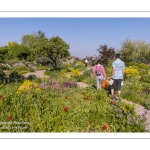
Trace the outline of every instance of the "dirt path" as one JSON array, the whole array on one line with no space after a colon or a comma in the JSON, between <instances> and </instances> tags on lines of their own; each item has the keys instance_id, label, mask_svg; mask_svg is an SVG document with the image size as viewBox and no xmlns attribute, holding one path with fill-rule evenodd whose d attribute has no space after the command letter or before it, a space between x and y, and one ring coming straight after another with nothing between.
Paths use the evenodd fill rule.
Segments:
<instances>
[{"instance_id":1,"label":"dirt path","mask_svg":"<svg viewBox=\"0 0 150 150\"><path fill-rule=\"evenodd\" d=\"M145 128L146 132L150 132L150 110L145 109L144 106L142 106L133 102L125 100L126 99L122 99L123 102L130 104L135 105L135 111L138 116L140 116L138 117L142 119L145 118L146 119L145 124Z\"/></svg>"},{"instance_id":2,"label":"dirt path","mask_svg":"<svg viewBox=\"0 0 150 150\"><path fill-rule=\"evenodd\" d=\"M49 76L44 75L45 70L38 70L40 71L30 72L22 75L27 78L29 75L34 75L38 78L47 78Z\"/></svg>"}]
</instances>

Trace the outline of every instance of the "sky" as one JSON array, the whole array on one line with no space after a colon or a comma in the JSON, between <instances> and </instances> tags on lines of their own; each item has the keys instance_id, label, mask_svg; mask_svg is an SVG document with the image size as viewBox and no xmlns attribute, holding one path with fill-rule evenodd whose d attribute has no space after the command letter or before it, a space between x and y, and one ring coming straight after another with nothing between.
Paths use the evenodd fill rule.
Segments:
<instances>
[{"instance_id":1,"label":"sky","mask_svg":"<svg viewBox=\"0 0 150 150\"><path fill-rule=\"evenodd\" d=\"M93 56L99 54L97 50L99 47L99 45L103 45L105 44L109 47L115 48L116 51L120 49L124 41L128 38L134 41L139 40L147 42L145 43L150 43L150 18L115 18L111 17L103 18L102 17L92 18L85 17L81 18L80 17L76 18L67 17L61 18L63 17L57 18L50 17L44 18L22 18L24 17L18 18L19 17L13 18L5 18L0 17L0 46L5 46L9 42L15 41L19 44L21 43L21 39L23 35L28 34L37 33L38 29L44 32L47 38L50 38L54 36L58 36L64 40L70 46L69 51L72 57L73 55L82 59L88 56Z\"/></svg>"}]
</instances>

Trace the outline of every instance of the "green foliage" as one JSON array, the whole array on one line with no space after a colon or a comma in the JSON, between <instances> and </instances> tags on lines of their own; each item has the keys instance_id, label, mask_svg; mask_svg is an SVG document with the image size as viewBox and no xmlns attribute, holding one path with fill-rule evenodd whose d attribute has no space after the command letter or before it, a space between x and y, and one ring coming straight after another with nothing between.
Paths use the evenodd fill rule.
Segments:
<instances>
[{"instance_id":1,"label":"green foliage","mask_svg":"<svg viewBox=\"0 0 150 150\"><path fill-rule=\"evenodd\" d=\"M85 76L84 75L80 75L78 76L73 77L78 81L76 82L83 82L85 80Z\"/></svg>"},{"instance_id":2,"label":"green foliage","mask_svg":"<svg viewBox=\"0 0 150 150\"><path fill-rule=\"evenodd\" d=\"M1 68L0 70L0 80L2 81L5 75L5 74Z\"/></svg>"},{"instance_id":3,"label":"green foliage","mask_svg":"<svg viewBox=\"0 0 150 150\"><path fill-rule=\"evenodd\" d=\"M51 66L52 64L53 69L56 69L59 65L60 67L61 62L61 58L62 59L70 55L69 50L68 52L69 46L69 45L59 37L57 36L55 37L53 37L48 40L48 42L46 52L46 56L49 57L50 61Z\"/></svg>"},{"instance_id":4,"label":"green foliage","mask_svg":"<svg viewBox=\"0 0 150 150\"><path fill-rule=\"evenodd\" d=\"M41 56L43 57L38 57L36 60L37 63L39 64L46 65L50 63L50 61L48 57L45 57Z\"/></svg>"},{"instance_id":5,"label":"green foliage","mask_svg":"<svg viewBox=\"0 0 150 150\"><path fill-rule=\"evenodd\" d=\"M1 46L0 49L0 62L5 62L6 57L8 52L8 50L7 46Z\"/></svg>"},{"instance_id":6,"label":"green foliage","mask_svg":"<svg viewBox=\"0 0 150 150\"><path fill-rule=\"evenodd\" d=\"M72 63L72 67L73 65L75 69L81 70L85 69L85 65L82 61L76 60Z\"/></svg>"},{"instance_id":7,"label":"green foliage","mask_svg":"<svg viewBox=\"0 0 150 150\"><path fill-rule=\"evenodd\" d=\"M35 66L39 69L37 70L49 70L50 68L50 66L44 65L37 65Z\"/></svg>"},{"instance_id":8,"label":"green foliage","mask_svg":"<svg viewBox=\"0 0 150 150\"><path fill-rule=\"evenodd\" d=\"M28 47L21 45L20 45L15 42L9 42L8 45L8 58L15 58L15 57L19 59L19 60L24 59L25 61L30 54Z\"/></svg>"},{"instance_id":9,"label":"green foliage","mask_svg":"<svg viewBox=\"0 0 150 150\"><path fill-rule=\"evenodd\" d=\"M44 75L49 75L53 73L59 73L59 71L57 70L46 70L44 73Z\"/></svg>"},{"instance_id":10,"label":"green foliage","mask_svg":"<svg viewBox=\"0 0 150 150\"><path fill-rule=\"evenodd\" d=\"M100 45L98 49L97 50L100 54L100 59L102 64L107 65L111 59L112 60L113 60L116 53L114 48L110 47L109 49L107 45Z\"/></svg>"},{"instance_id":11,"label":"green foliage","mask_svg":"<svg viewBox=\"0 0 150 150\"><path fill-rule=\"evenodd\" d=\"M145 100L145 104L144 104L146 109L150 110L150 99L146 99L148 100Z\"/></svg>"},{"instance_id":12,"label":"green foliage","mask_svg":"<svg viewBox=\"0 0 150 150\"><path fill-rule=\"evenodd\" d=\"M150 59L150 44L145 43L145 41L141 41L137 40L138 41L132 41L131 39L127 38L122 44L122 46L119 52L121 55L123 61L128 64L128 63L132 62L143 63L148 63Z\"/></svg>"},{"instance_id":13,"label":"green foliage","mask_svg":"<svg viewBox=\"0 0 150 150\"><path fill-rule=\"evenodd\" d=\"M119 104L118 102L114 108L110 103L110 101L105 90L95 90L89 87L84 89L79 88L81 87L69 88L65 88L60 84L65 82L57 83L60 88L56 89L52 88L47 88L39 90L36 82L32 82L32 84L28 81L23 84L15 83L3 86L0 90L0 99L2 99L0 102L1 109L0 110L0 115L1 121L6 121L26 122L26 124L20 125L9 124L7 127L12 127L7 129L2 125L0 125L0 131L3 132L67 132L144 132L143 122L139 121L137 117L134 112L134 107L127 105L123 103ZM37 82L44 85L50 84L52 86L56 86L53 84L57 82L50 80L42 82L42 80ZM51 75L55 73L52 70ZM106 129L102 128L105 126L108 128ZM133 118L136 120L129 120ZM56 72L54 76L56 78ZM37 79L33 80L37 81ZM59 81L58 79L55 80Z\"/></svg>"},{"instance_id":14,"label":"green foliage","mask_svg":"<svg viewBox=\"0 0 150 150\"><path fill-rule=\"evenodd\" d=\"M58 79L60 75L61 74L56 73L52 73L49 75L51 78Z\"/></svg>"},{"instance_id":15,"label":"green foliage","mask_svg":"<svg viewBox=\"0 0 150 150\"><path fill-rule=\"evenodd\" d=\"M140 68L141 69L147 70L148 68L147 64L143 63L131 62L130 63L129 61L128 66L130 66L136 69Z\"/></svg>"},{"instance_id":16,"label":"green foliage","mask_svg":"<svg viewBox=\"0 0 150 150\"><path fill-rule=\"evenodd\" d=\"M2 64L1 64L0 65L0 69L4 70L8 68L4 65Z\"/></svg>"},{"instance_id":17,"label":"green foliage","mask_svg":"<svg viewBox=\"0 0 150 150\"><path fill-rule=\"evenodd\" d=\"M85 70L83 73L83 76L88 77L92 76L91 75L91 72L89 70Z\"/></svg>"},{"instance_id":18,"label":"green foliage","mask_svg":"<svg viewBox=\"0 0 150 150\"><path fill-rule=\"evenodd\" d=\"M37 78L36 75L29 75L27 79L31 81L35 80Z\"/></svg>"},{"instance_id":19,"label":"green foliage","mask_svg":"<svg viewBox=\"0 0 150 150\"><path fill-rule=\"evenodd\" d=\"M143 74L140 80L143 82L145 82L150 83L150 75L145 74L144 76Z\"/></svg>"}]
</instances>

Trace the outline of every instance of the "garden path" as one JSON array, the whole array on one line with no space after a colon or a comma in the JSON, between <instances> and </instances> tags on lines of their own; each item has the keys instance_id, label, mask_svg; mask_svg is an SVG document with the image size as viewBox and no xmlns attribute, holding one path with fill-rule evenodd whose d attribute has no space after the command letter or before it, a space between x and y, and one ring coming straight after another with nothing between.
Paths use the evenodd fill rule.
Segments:
<instances>
[{"instance_id":1,"label":"garden path","mask_svg":"<svg viewBox=\"0 0 150 150\"><path fill-rule=\"evenodd\" d=\"M144 107L138 104L134 103L130 101L128 101L124 99L122 99L123 102L128 103L134 105L135 105L135 111L136 113L141 119L144 118L146 119L145 124L145 126L146 132L150 132L150 110L145 109ZM40 71L30 72L22 75L25 77L28 77L30 75L37 75L35 76L41 78L45 78L49 77L44 75L45 70L38 70ZM85 83L81 82L77 82L77 83L80 87L85 88L89 86ZM91 67L89 67L85 70L87 70L91 69ZM70 75L66 75L69 77L70 77ZM80 73L83 74L83 71Z\"/></svg>"},{"instance_id":2,"label":"garden path","mask_svg":"<svg viewBox=\"0 0 150 150\"><path fill-rule=\"evenodd\" d=\"M135 110L136 114L140 117L139 118L143 119L144 117L146 119L145 124L145 128L146 132L150 132L150 110L145 109L145 107L130 101L128 101L124 99L122 99L123 102L128 103L134 105L135 105Z\"/></svg>"},{"instance_id":3,"label":"garden path","mask_svg":"<svg viewBox=\"0 0 150 150\"><path fill-rule=\"evenodd\" d=\"M49 76L44 75L45 70L40 70L33 72L29 72L25 74L22 75L27 78L29 75L34 75L38 78L47 78Z\"/></svg>"}]
</instances>

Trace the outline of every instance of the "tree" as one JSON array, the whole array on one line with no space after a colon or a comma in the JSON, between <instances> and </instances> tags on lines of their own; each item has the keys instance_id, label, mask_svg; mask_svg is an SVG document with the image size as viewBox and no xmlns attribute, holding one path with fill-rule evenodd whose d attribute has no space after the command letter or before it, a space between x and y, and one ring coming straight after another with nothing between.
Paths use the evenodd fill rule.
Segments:
<instances>
[{"instance_id":1,"label":"tree","mask_svg":"<svg viewBox=\"0 0 150 150\"><path fill-rule=\"evenodd\" d=\"M28 34L23 36L21 42L22 40L22 45L28 45L28 49L29 49L31 55L30 56L35 59L37 60L42 57L42 61L47 57L49 58L51 66L55 69L60 65L61 65L61 59L65 57L70 56L70 54L68 50L69 49L69 45L59 37L58 36L54 37L53 37L49 39L45 36L45 33L39 30L38 32L33 34L29 35ZM47 59L43 61L46 61L47 63Z\"/></svg>"},{"instance_id":2,"label":"tree","mask_svg":"<svg viewBox=\"0 0 150 150\"><path fill-rule=\"evenodd\" d=\"M22 35L21 43L22 45L27 46L30 52L32 58L35 59L39 57L41 57L41 55L44 55L45 57L44 49L46 49L46 47L48 40L45 35L45 33L39 30L38 31L37 33L30 34L32 35L27 34L23 36Z\"/></svg>"},{"instance_id":3,"label":"tree","mask_svg":"<svg viewBox=\"0 0 150 150\"><path fill-rule=\"evenodd\" d=\"M28 55L29 57L30 51L29 53L28 47L27 47L23 45L18 44L15 42L9 42L8 45L8 55L9 57L8 58L14 59L12 58L17 58L21 60L21 59L25 59L26 61L27 57Z\"/></svg>"},{"instance_id":4,"label":"tree","mask_svg":"<svg viewBox=\"0 0 150 150\"><path fill-rule=\"evenodd\" d=\"M23 45L27 47L29 47L29 41L31 37L31 35L27 34L25 35L23 35L21 39L21 45Z\"/></svg>"},{"instance_id":5,"label":"tree","mask_svg":"<svg viewBox=\"0 0 150 150\"><path fill-rule=\"evenodd\" d=\"M69 45L59 37L57 36L55 37L53 37L48 40L47 48L45 49L46 53L50 60L50 64L52 65L53 69L56 69L60 64L61 66L61 59L65 57L70 56L70 54L68 50L69 49Z\"/></svg>"},{"instance_id":6,"label":"tree","mask_svg":"<svg viewBox=\"0 0 150 150\"><path fill-rule=\"evenodd\" d=\"M3 62L6 58L8 51L8 50L7 46L1 46L0 49L0 62Z\"/></svg>"},{"instance_id":7,"label":"tree","mask_svg":"<svg viewBox=\"0 0 150 150\"><path fill-rule=\"evenodd\" d=\"M99 56L101 60L101 63L105 65L107 65L108 64L110 60L114 59L116 53L114 48L110 47L109 49L107 45L100 45L98 49L96 50L100 53Z\"/></svg>"},{"instance_id":8,"label":"tree","mask_svg":"<svg viewBox=\"0 0 150 150\"><path fill-rule=\"evenodd\" d=\"M148 63L150 60L150 44L146 44L145 41L139 41L141 40L133 41L131 39L127 38L122 44L122 46L120 50L119 51L119 52L121 55L122 60L127 63L132 62L143 63L141 62L145 63Z\"/></svg>"}]
</instances>

